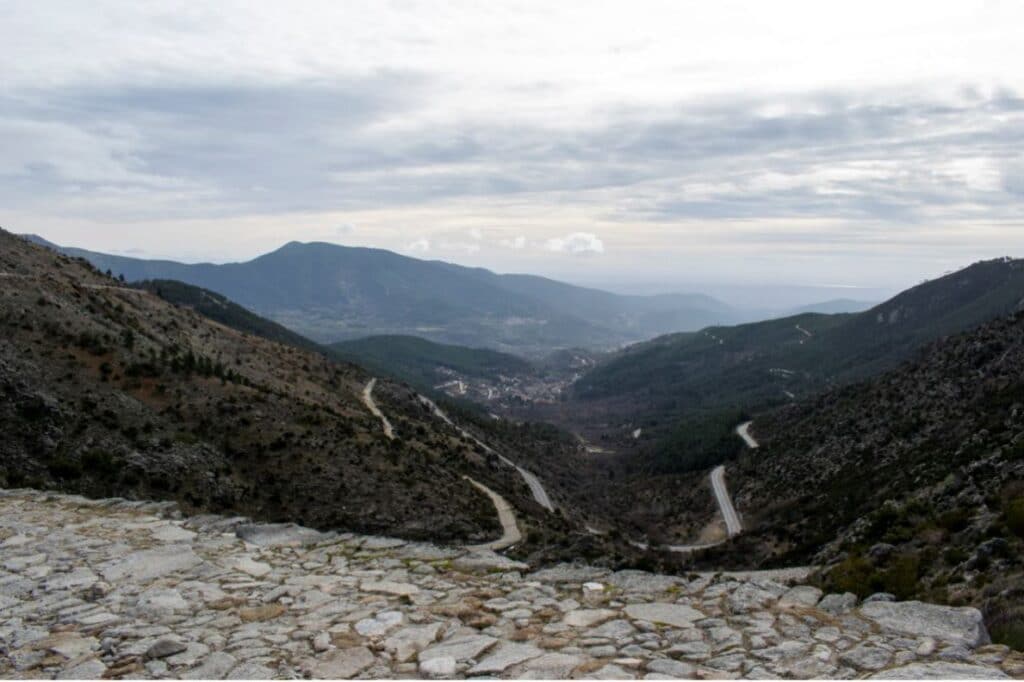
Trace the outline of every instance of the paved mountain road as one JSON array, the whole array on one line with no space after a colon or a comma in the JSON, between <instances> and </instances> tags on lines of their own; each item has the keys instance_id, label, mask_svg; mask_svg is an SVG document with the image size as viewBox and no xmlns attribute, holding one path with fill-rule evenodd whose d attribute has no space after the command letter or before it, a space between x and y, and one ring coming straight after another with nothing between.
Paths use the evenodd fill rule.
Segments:
<instances>
[{"instance_id":1,"label":"paved mountain road","mask_svg":"<svg viewBox=\"0 0 1024 682\"><path fill-rule=\"evenodd\" d=\"M728 537L732 537L742 532L742 526L725 484L724 475L725 469L724 465L718 465L711 473L711 482L714 494L726 525Z\"/></svg>"},{"instance_id":2,"label":"paved mountain road","mask_svg":"<svg viewBox=\"0 0 1024 682\"><path fill-rule=\"evenodd\" d=\"M419 396L420 400L431 409L436 416L454 428L464 437L472 441L485 451L496 456L506 465L515 468L530 490L535 501L550 512L554 512L554 506L545 488L537 476L525 469L484 443L467 431L453 423L451 419L431 400L425 396Z\"/></svg>"},{"instance_id":3,"label":"paved mountain road","mask_svg":"<svg viewBox=\"0 0 1024 682\"><path fill-rule=\"evenodd\" d=\"M710 477L713 493L726 526L727 534L730 538L743 532L741 521L729 495L724 479L725 469L724 465L719 465L712 470ZM735 430L736 434L742 438L747 446L752 449L760 447L749 431L751 420L738 425ZM665 547L669 552L686 553L715 546L725 541L720 542L690 545L669 545ZM645 543L632 543L638 546L646 548Z\"/></svg>"},{"instance_id":4,"label":"paved mountain road","mask_svg":"<svg viewBox=\"0 0 1024 682\"><path fill-rule=\"evenodd\" d=\"M463 476L470 483L490 497L497 511L499 520L503 530L502 537L492 542L468 546L472 550L489 550L496 551L507 548L521 541L522 535L518 527L515 512L511 505L499 494L482 484L467 476Z\"/></svg>"},{"instance_id":5,"label":"paved mountain road","mask_svg":"<svg viewBox=\"0 0 1024 682\"><path fill-rule=\"evenodd\" d=\"M390 439L395 438L393 427L387 418L379 408L373 399L372 394L373 389L376 385L377 379L374 377L369 380L362 393L362 401L370 412L376 417L381 420L385 436Z\"/></svg>"},{"instance_id":6,"label":"paved mountain road","mask_svg":"<svg viewBox=\"0 0 1024 682\"><path fill-rule=\"evenodd\" d=\"M758 448L760 446L749 432L750 425L752 424L752 421L748 421L741 424L736 428L736 432L744 441L749 448L754 449Z\"/></svg>"}]
</instances>

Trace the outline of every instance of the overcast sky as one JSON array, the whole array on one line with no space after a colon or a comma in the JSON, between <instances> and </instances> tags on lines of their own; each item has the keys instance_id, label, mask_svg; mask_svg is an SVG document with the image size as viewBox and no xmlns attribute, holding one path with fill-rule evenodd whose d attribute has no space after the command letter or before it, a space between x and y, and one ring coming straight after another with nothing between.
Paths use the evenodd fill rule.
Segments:
<instances>
[{"instance_id":1,"label":"overcast sky","mask_svg":"<svg viewBox=\"0 0 1024 682\"><path fill-rule=\"evenodd\" d=\"M624 2L263 2L172 3L46 2L0 2L3 60L0 97L0 225L15 232L36 232L56 242L104 251L192 260L244 260L294 240L384 247L411 255L626 288L686 288L694 282L725 282L903 286L979 259L1024 252L1024 2Z\"/></svg>"}]
</instances>

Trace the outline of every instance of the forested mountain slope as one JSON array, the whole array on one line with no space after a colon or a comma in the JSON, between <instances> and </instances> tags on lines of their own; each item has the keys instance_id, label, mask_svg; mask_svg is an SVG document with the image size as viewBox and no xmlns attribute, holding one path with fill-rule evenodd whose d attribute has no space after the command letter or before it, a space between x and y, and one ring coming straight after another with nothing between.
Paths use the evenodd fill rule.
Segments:
<instances>
[{"instance_id":1,"label":"forested mountain slope","mask_svg":"<svg viewBox=\"0 0 1024 682\"><path fill-rule=\"evenodd\" d=\"M537 507L513 469L503 465L434 416L407 387L379 381L374 395L401 437L387 439L380 422L359 399L370 375L359 368L305 349L283 345L215 322L186 307L173 305L144 289L129 288L80 262L0 231L0 422L5 436L0 446L0 486L48 487L89 494L177 499L193 511L235 511L270 520L290 520L322 528L348 529L450 540L492 539L499 533L493 503L462 478L467 474L501 492L537 526L560 522ZM267 331L265 320L251 331ZM221 309L230 302L205 302Z\"/></svg>"}]
</instances>

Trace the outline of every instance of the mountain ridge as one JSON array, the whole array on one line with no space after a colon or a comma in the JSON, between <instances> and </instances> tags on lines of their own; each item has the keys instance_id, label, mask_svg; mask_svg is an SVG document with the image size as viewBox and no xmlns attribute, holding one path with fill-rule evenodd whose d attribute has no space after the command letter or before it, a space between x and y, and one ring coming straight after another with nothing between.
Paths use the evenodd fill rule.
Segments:
<instances>
[{"instance_id":1,"label":"mountain ridge","mask_svg":"<svg viewBox=\"0 0 1024 682\"><path fill-rule=\"evenodd\" d=\"M341 246L324 242L290 242L271 252L243 262L219 264L145 260L58 246L32 235L37 242L87 260L99 269L126 276L126 280L173 279L209 289L318 342L329 342L382 334L410 334L445 343L485 347L539 356L559 348L585 345L607 348L679 328L695 328L717 321L737 319L740 314L720 301L700 295L675 294L650 297L620 295L530 275L501 275L482 268L469 268L444 262L419 260L381 249Z\"/></svg>"}]
</instances>

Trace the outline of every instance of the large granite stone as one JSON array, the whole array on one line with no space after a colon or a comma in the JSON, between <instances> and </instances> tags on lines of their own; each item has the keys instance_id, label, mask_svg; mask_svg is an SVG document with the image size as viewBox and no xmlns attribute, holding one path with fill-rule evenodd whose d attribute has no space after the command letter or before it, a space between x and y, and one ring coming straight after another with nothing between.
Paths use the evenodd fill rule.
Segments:
<instances>
[{"instance_id":1,"label":"large granite stone","mask_svg":"<svg viewBox=\"0 0 1024 682\"><path fill-rule=\"evenodd\" d=\"M647 621L653 623L669 625L681 628L687 628L692 626L694 622L704 618L705 614L691 607L679 604L667 603L643 603L628 605L624 610L627 615L634 620Z\"/></svg>"},{"instance_id":2,"label":"large granite stone","mask_svg":"<svg viewBox=\"0 0 1024 682\"><path fill-rule=\"evenodd\" d=\"M989 643L990 639L984 624L981 612L972 607L952 607L923 603L918 601L896 602L875 601L862 605L860 612L863 616L874 621L884 628L895 631L922 637L926 636L952 643L963 643L971 647Z\"/></svg>"},{"instance_id":3,"label":"large granite stone","mask_svg":"<svg viewBox=\"0 0 1024 682\"><path fill-rule=\"evenodd\" d=\"M922 680L927 679L1009 679L1008 675L994 668L962 663L935 661L931 662L917 662L876 673L868 679Z\"/></svg>"}]
</instances>

